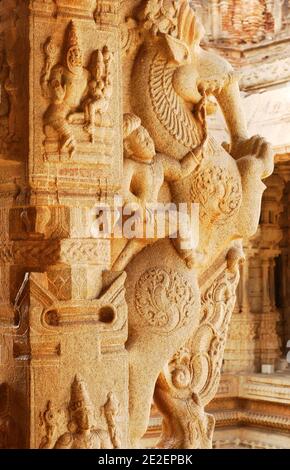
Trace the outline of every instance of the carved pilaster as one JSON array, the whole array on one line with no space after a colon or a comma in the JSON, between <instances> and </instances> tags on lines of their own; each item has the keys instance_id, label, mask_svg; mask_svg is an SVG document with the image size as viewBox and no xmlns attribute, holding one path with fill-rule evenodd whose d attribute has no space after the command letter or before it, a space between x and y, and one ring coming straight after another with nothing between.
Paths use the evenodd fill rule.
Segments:
<instances>
[{"instance_id":1,"label":"carved pilaster","mask_svg":"<svg viewBox=\"0 0 290 470\"><path fill-rule=\"evenodd\" d=\"M128 385L127 354L124 347L127 336L127 308L124 295L125 274L118 276L107 291L103 291L102 273L111 266L110 240L95 239L92 234L95 206L106 201L109 205L121 181L122 163L122 119L120 65L120 41L116 16L110 16L106 28L101 28L94 18L96 1L81 0L33 1L28 2L1 1L1 59L0 79L5 91L0 114L0 125L7 128L1 142L4 161L0 159L1 173L0 189L1 197L0 218L2 223L0 256L1 272L0 303L0 383L7 384L13 406L8 409L7 419L13 420L19 436L17 447L113 448L127 445ZM9 446L11 426L9 425L5 447ZM88 408L87 415L81 420L80 415Z\"/></svg>"}]
</instances>

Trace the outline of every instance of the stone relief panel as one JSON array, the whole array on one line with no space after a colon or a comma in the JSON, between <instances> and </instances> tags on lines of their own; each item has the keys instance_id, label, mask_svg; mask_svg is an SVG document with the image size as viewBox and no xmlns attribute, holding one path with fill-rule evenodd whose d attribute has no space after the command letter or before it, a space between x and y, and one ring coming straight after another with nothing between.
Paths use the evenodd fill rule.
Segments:
<instances>
[{"instance_id":1,"label":"stone relief panel","mask_svg":"<svg viewBox=\"0 0 290 470\"><path fill-rule=\"evenodd\" d=\"M121 447L121 441L119 437L118 421L119 403L113 392L108 393L107 401L102 408L101 420L95 414L94 406L91 400L86 384L83 379L76 375L71 385L70 400L64 413L60 410L55 410L52 401L48 401L47 406L44 412L40 412L40 425L44 430L45 433L38 448L43 449L55 448L53 449L112 449ZM67 432L60 435L58 430L62 428L63 420L67 425ZM100 420L102 423L103 428L100 425Z\"/></svg>"},{"instance_id":2,"label":"stone relief panel","mask_svg":"<svg viewBox=\"0 0 290 470\"><path fill-rule=\"evenodd\" d=\"M112 130L113 126L112 117L108 114L108 110L113 92L113 66L114 56L107 46L93 52L90 58L88 68L83 67L83 53L75 24L71 22L67 29L62 63L55 64L58 51L51 37L44 44L45 60L41 81L43 95L49 98L51 103L44 115L46 157L57 152L60 156L66 153L69 159L76 154L77 141L82 142L83 150L89 160L88 154L96 152L96 148L112 146ZM54 150L55 146L51 129L57 133L57 150ZM92 144L99 144L95 147L85 144L86 140ZM84 134L80 136L81 130L88 134L89 140ZM105 152L104 157L111 158Z\"/></svg>"},{"instance_id":3,"label":"stone relief panel","mask_svg":"<svg viewBox=\"0 0 290 470\"><path fill-rule=\"evenodd\" d=\"M126 446L127 436L127 422L124 418L127 414L127 355L124 346L127 336L127 308L124 297L125 292L124 287L125 275L119 276L100 298L94 301L74 300L58 300L49 289L48 276L32 274L26 280L17 299L17 310L21 319L20 326L16 332L13 347L15 360L24 365L29 359L31 366L31 403L33 414L30 441L30 447L53 448L118 448ZM67 406L67 388L62 384L71 384L71 397ZM106 373L111 366L114 371L114 375ZM26 333L28 321L30 326L30 334ZM82 377L77 374L81 369Z\"/></svg>"},{"instance_id":4,"label":"stone relief panel","mask_svg":"<svg viewBox=\"0 0 290 470\"><path fill-rule=\"evenodd\" d=\"M56 205L65 200L72 202L76 192L81 196L80 200L93 201L101 196L104 200L117 184L121 169L122 138L121 133L122 126L120 93L121 89L120 68L119 36L115 24L109 24L104 29L95 22L92 14L87 14L85 5L79 4L80 14L83 20L77 18L71 19L68 6L60 5L62 13L57 14L53 19L47 14L37 16L34 39L36 48L41 48L43 52L42 60L35 59L33 80L40 85L32 91L40 105L34 114L35 127L34 131L36 151L34 161L30 166L30 179L33 190L32 194L38 193L38 200L47 200L54 192Z\"/></svg>"}]
</instances>

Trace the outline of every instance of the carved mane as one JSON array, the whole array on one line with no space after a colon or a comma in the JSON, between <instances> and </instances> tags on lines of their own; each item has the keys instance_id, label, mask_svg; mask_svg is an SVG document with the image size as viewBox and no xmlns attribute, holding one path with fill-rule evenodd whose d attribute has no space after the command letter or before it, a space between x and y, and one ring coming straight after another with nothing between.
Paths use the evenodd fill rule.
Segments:
<instances>
[{"instance_id":1,"label":"carved mane","mask_svg":"<svg viewBox=\"0 0 290 470\"><path fill-rule=\"evenodd\" d=\"M176 70L176 65L172 65L168 64L168 60L161 54L157 53L153 59L150 70L149 86L152 103L153 108L160 122L170 133L177 141L186 147L193 148L200 143L200 129L196 122L196 118L194 118L191 111L185 107L183 102L176 92L173 85L173 76Z\"/></svg>"}]
</instances>

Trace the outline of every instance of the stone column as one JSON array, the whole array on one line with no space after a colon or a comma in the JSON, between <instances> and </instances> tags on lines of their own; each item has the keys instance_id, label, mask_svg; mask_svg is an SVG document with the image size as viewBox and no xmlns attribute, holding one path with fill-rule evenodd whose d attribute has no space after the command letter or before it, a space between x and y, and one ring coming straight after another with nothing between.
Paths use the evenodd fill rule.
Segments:
<instances>
[{"instance_id":1,"label":"stone column","mask_svg":"<svg viewBox=\"0 0 290 470\"><path fill-rule=\"evenodd\" d=\"M245 250L245 259L241 267L241 279L238 288L239 308L235 309L229 328L229 333L225 351L223 372L228 373L251 371L255 371L256 356L255 351L256 347L255 343L256 327L255 317L251 311L250 298L250 286L254 278L250 278L251 264L251 260L254 256L255 250L251 241L248 241Z\"/></svg>"},{"instance_id":2,"label":"stone column","mask_svg":"<svg viewBox=\"0 0 290 470\"><path fill-rule=\"evenodd\" d=\"M262 270L262 312L263 314L267 314L271 312L271 305L269 287L270 289L269 282L269 272L270 262L268 258L263 258L261 262Z\"/></svg>"},{"instance_id":3,"label":"stone column","mask_svg":"<svg viewBox=\"0 0 290 470\"><path fill-rule=\"evenodd\" d=\"M212 34L213 40L215 40L219 39L221 30L220 20L219 1L217 0L211 0L211 13L210 15L212 19Z\"/></svg>"},{"instance_id":4,"label":"stone column","mask_svg":"<svg viewBox=\"0 0 290 470\"><path fill-rule=\"evenodd\" d=\"M278 166L277 170L279 174L284 180L286 184L284 192L283 203L284 210L280 222L283 235L280 246L281 246L281 269L279 275L281 280L280 299L283 317L283 335L282 339L283 355L284 359L286 356L286 352L285 348L287 343L290 339L290 286L289 282L290 278L290 253L289 249L290 243L290 232L289 228L290 218L290 172L289 165L284 164Z\"/></svg>"},{"instance_id":5,"label":"stone column","mask_svg":"<svg viewBox=\"0 0 290 470\"><path fill-rule=\"evenodd\" d=\"M1 46L3 51L2 82L9 105L0 113L3 178L0 183L1 203L1 254L0 373L1 397L5 402L5 433L4 447L51 448L112 448L126 446L128 417L128 385L127 356L124 346L127 336L127 311L124 295L125 274L119 277L107 292L102 292L102 272L110 267L110 242L106 239L95 239L92 230L96 205L107 203L109 207L121 180L122 160L122 126L119 31L118 24L119 1L68 0L19 2L3 0L1 4Z\"/></svg>"},{"instance_id":6,"label":"stone column","mask_svg":"<svg viewBox=\"0 0 290 470\"><path fill-rule=\"evenodd\" d=\"M261 364L275 364L280 355L280 350L281 344L278 332L278 328L280 321L280 313L276 305L275 290L275 272L276 260L280 253L280 249L279 244L282 238L282 232L279 223L280 214L283 210L281 202L284 186L283 180L275 173L267 181L267 189L264 196L262 211L261 236L259 243L259 256L261 260L262 278L262 296L260 334Z\"/></svg>"}]
</instances>

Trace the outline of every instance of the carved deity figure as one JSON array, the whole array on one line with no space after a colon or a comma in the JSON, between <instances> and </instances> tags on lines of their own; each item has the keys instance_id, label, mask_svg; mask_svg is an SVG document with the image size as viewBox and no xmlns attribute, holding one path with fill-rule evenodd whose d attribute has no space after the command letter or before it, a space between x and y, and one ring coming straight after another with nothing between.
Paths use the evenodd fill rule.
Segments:
<instances>
[{"instance_id":1,"label":"carved deity figure","mask_svg":"<svg viewBox=\"0 0 290 470\"><path fill-rule=\"evenodd\" d=\"M44 118L44 122L46 126L50 126L58 133L60 141L60 149L67 149L72 157L76 149L76 145L75 138L68 122L68 118L71 114L76 112L80 106L82 99L86 92L88 84L89 74L88 70L83 65L83 56L75 24L71 21L67 30L67 36L65 42L65 48L63 56L63 63L53 66L54 58L56 52L51 39L47 42L45 48L47 58L42 77L41 82L44 94L52 101L46 112Z\"/></svg>"},{"instance_id":2,"label":"carved deity figure","mask_svg":"<svg viewBox=\"0 0 290 470\"><path fill-rule=\"evenodd\" d=\"M86 385L83 380L76 376L71 387L71 396L69 406L70 421L68 425L68 432L62 435L57 441L54 447L56 449L108 449L113 447L108 432L94 427L93 422L93 405L88 394Z\"/></svg>"},{"instance_id":3,"label":"carved deity figure","mask_svg":"<svg viewBox=\"0 0 290 470\"><path fill-rule=\"evenodd\" d=\"M112 69L113 55L109 50L107 46L105 46L102 51L100 50L95 51L92 56L90 69L92 78L89 82L88 86L89 90L88 95L84 102L85 122L85 129L90 135L92 143L94 141L94 137L96 126L96 120L98 117L99 123L97 124L102 125L102 118L108 109L113 90L112 81Z\"/></svg>"},{"instance_id":4,"label":"carved deity figure","mask_svg":"<svg viewBox=\"0 0 290 470\"><path fill-rule=\"evenodd\" d=\"M188 0L148 0L139 2L138 28L142 30L142 44L136 42L136 51L129 50L124 59L124 71L129 63L132 69L128 87L124 92L127 110L140 118L138 124L125 140L125 174L123 191L129 201L148 200L157 200L161 187L169 186L171 203L199 203L200 242L197 250L203 255L201 264L185 263L169 239L161 239L145 247L141 252L137 250L127 266L126 297L129 315L129 335L127 345L130 367L130 442L132 447L138 447L140 439L147 429L153 395L164 420L160 447L185 448L211 447L214 422L203 410L217 391L228 325L235 302L235 291L238 281L238 264L242 257L240 249L235 247L237 241L254 235L258 227L262 195L266 186L261 182L273 172L273 152L270 145L260 136L249 138L238 82L238 77L228 62L201 47L204 30ZM205 140L207 132L206 119L213 98L224 114L231 142L221 145L211 135ZM177 381L175 371L168 372L173 356L190 341L189 354L189 371ZM181 170L188 153L198 151L202 145L203 152L199 164L194 163L184 175ZM161 169L156 182L156 173L148 173L152 162ZM177 178L174 168L179 169ZM168 167L170 177L166 179Z\"/></svg>"},{"instance_id":5,"label":"carved deity figure","mask_svg":"<svg viewBox=\"0 0 290 470\"><path fill-rule=\"evenodd\" d=\"M140 118L133 114L126 114L124 117L124 149L125 153L124 166L124 176L122 184L122 193L124 205L134 207L141 212L140 217L142 226L141 230L143 234L143 215L150 211L149 204L158 203L160 191L165 181L170 183L184 178L190 175L201 162L203 154L203 146L206 141L206 131L203 143L193 151L191 151L180 161L161 154L156 154L155 146L153 141L147 130L142 126ZM112 270L121 271L125 269L131 259L147 245L151 242L143 239L130 240L114 264ZM193 258L193 254L190 250L186 250L184 257L189 263ZM167 236L175 234L167 233Z\"/></svg>"}]
</instances>

